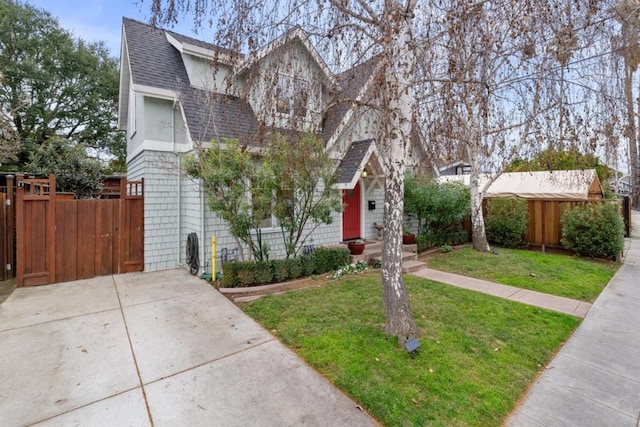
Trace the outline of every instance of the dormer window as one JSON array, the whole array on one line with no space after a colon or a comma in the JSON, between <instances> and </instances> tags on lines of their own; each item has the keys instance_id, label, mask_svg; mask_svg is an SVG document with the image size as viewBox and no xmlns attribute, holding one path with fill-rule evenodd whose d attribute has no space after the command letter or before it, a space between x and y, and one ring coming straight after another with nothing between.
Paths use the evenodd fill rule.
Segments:
<instances>
[{"instance_id":1,"label":"dormer window","mask_svg":"<svg viewBox=\"0 0 640 427\"><path fill-rule=\"evenodd\" d=\"M308 109L309 93L309 82L305 80L296 78L282 74L278 74L278 79L276 89L276 112L284 115L302 118L306 118Z\"/></svg>"}]
</instances>

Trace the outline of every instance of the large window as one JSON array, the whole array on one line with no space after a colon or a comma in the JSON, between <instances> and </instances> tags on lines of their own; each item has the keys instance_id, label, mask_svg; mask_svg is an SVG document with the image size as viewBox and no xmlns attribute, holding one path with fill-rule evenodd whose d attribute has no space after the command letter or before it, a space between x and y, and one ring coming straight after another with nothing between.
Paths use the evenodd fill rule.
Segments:
<instances>
[{"instance_id":1,"label":"large window","mask_svg":"<svg viewBox=\"0 0 640 427\"><path fill-rule=\"evenodd\" d=\"M276 89L276 112L282 114L303 119L307 117L309 98L309 82L305 80L291 77L283 74L278 74L278 79Z\"/></svg>"},{"instance_id":2,"label":"large window","mask_svg":"<svg viewBox=\"0 0 640 427\"><path fill-rule=\"evenodd\" d=\"M272 228L280 226L277 219L279 217L292 219L294 215L294 193L292 190L284 189L272 192L252 185L251 192L251 202L254 218L256 228Z\"/></svg>"}]
</instances>

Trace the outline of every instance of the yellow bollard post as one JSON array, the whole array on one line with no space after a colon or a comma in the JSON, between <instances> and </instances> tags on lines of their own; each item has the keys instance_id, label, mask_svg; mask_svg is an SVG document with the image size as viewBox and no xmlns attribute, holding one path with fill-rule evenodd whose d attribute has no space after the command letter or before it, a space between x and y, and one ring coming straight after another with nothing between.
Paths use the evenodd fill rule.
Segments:
<instances>
[{"instance_id":1,"label":"yellow bollard post","mask_svg":"<svg viewBox=\"0 0 640 427\"><path fill-rule=\"evenodd\" d=\"M212 235L211 242L212 252L211 256L212 274L212 280L215 281L216 279L216 237Z\"/></svg>"}]
</instances>

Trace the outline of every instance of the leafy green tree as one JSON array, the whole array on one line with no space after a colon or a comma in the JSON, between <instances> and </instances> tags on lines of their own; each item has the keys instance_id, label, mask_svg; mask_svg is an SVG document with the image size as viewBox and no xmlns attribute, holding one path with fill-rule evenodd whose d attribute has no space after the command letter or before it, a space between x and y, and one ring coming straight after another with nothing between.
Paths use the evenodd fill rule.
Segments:
<instances>
[{"instance_id":1,"label":"leafy green tree","mask_svg":"<svg viewBox=\"0 0 640 427\"><path fill-rule=\"evenodd\" d=\"M101 185L102 178L100 162L87 157L86 147L81 144L73 144L63 138L55 136L42 143L31 155L30 162L25 165L26 172L45 175L56 174L56 190L60 192L72 192L79 198L89 197L99 192Z\"/></svg>"},{"instance_id":2,"label":"leafy green tree","mask_svg":"<svg viewBox=\"0 0 640 427\"><path fill-rule=\"evenodd\" d=\"M535 155L531 160L519 159L514 160L508 168L507 172L539 171L552 170L567 170L590 169L595 169L603 186L609 188L606 184L611 177L615 177L615 171L600 162L599 158L593 154L589 153L582 153L575 149L559 150L552 148L548 148Z\"/></svg>"},{"instance_id":3,"label":"leafy green tree","mask_svg":"<svg viewBox=\"0 0 640 427\"><path fill-rule=\"evenodd\" d=\"M446 183L442 184L422 176L409 174L405 181L405 214L416 219L418 224L418 235L429 232L438 234L443 232L453 224L459 223L470 215L470 197L468 187L460 183Z\"/></svg>"},{"instance_id":4,"label":"leafy green tree","mask_svg":"<svg viewBox=\"0 0 640 427\"><path fill-rule=\"evenodd\" d=\"M58 21L46 11L18 1L0 0L0 106L3 116L11 126L21 142L21 150L13 164L16 169L26 164L31 153L53 136L58 136L83 146L121 157L126 156L126 142L123 134L116 126L118 102L119 77L117 60L111 57L104 43L87 43L80 39L76 39L67 31L60 27Z\"/></svg>"},{"instance_id":5,"label":"leafy green tree","mask_svg":"<svg viewBox=\"0 0 640 427\"><path fill-rule=\"evenodd\" d=\"M296 256L311 234L322 224L332 224L333 214L342 211L340 194L332 186L334 182L334 168L330 157L323 151L323 141L311 134L305 134L294 141L281 135L274 135L264 153L263 165L274 196L274 213L281 228L287 256Z\"/></svg>"},{"instance_id":6,"label":"leafy green tree","mask_svg":"<svg viewBox=\"0 0 640 427\"><path fill-rule=\"evenodd\" d=\"M202 180L207 198L209 208L229 225L229 232L236 240L241 259L245 259L242 243L247 245L250 251L249 256L261 261L268 258L268 248L262 240L260 226L264 218L271 215L271 208L272 196L261 168L256 167L256 162L253 155L248 152L235 140L225 140L224 143L213 143L211 148L204 149L197 155L186 155L185 160L185 167L188 174L192 177Z\"/></svg>"}]
</instances>

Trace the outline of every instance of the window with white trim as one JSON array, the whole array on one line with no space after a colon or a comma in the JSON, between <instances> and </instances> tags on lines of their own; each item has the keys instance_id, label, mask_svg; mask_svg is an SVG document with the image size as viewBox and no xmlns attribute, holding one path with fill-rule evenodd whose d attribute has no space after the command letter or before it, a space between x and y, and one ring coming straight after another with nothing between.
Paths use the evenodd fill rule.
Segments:
<instances>
[{"instance_id":1,"label":"window with white trim","mask_svg":"<svg viewBox=\"0 0 640 427\"><path fill-rule=\"evenodd\" d=\"M275 96L275 109L277 113L297 118L307 119L308 111L308 107L310 96L310 87L309 82L303 79L296 78L282 74L278 74L277 78Z\"/></svg>"}]
</instances>

